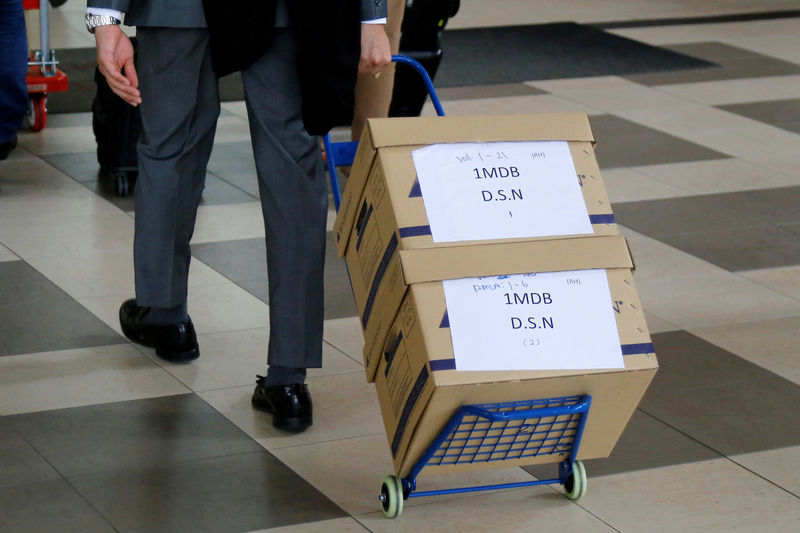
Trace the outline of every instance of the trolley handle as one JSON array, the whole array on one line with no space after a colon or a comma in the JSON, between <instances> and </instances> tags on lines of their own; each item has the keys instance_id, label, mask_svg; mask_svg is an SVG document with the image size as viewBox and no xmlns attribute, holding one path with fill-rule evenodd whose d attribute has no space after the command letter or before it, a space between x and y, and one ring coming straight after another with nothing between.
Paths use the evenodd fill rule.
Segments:
<instances>
[{"instance_id":1,"label":"trolley handle","mask_svg":"<svg viewBox=\"0 0 800 533\"><path fill-rule=\"evenodd\" d=\"M513 411L490 411L473 405L465 406L461 408L464 415L470 414L488 419L493 422L503 421L518 420L530 418L543 418L547 417L569 415L588 411L591 400L585 399L579 403L573 405L550 407L545 407L532 409Z\"/></svg>"},{"instance_id":2,"label":"trolley handle","mask_svg":"<svg viewBox=\"0 0 800 533\"><path fill-rule=\"evenodd\" d=\"M328 170L335 208L337 213L341 202L341 192L337 178L336 167L352 165L359 141L339 142L333 143L328 132L323 137L323 142L326 153ZM419 74L423 81L436 111L438 116L444 116L445 114L428 72L420 63L410 57L399 55L392 55L392 62L403 63L412 67Z\"/></svg>"}]
</instances>

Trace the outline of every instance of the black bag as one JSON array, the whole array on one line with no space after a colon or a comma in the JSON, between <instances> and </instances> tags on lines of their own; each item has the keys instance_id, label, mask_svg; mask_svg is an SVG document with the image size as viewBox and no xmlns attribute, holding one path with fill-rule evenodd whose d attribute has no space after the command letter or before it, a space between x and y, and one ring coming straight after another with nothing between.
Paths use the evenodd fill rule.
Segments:
<instances>
[{"instance_id":1,"label":"black bag","mask_svg":"<svg viewBox=\"0 0 800 533\"><path fill-rule=\"evenodd\" d=\"M412 4L406 6L401 29L402 33L399 50L400 55L408 56L418 61L426 70L433 81L443 54L441 44L442 34L448 20L456 14L460 6L460 0L413 0ZM418 74L410 67L399 63L396 72L392 100L388 116L419 116L428 95L427 91Z\"/></svg>"},{"instance_id":2,"label":"black bag","mask_svg":"<svg viewBox=\"0 0 800 533\"><path fill-rule=\"evenodd\" d=\"M97 85L97 93L92 105L92 120L93 130L97 144L97 158L102 171L112 177L115 183L115 191L120 196L125 196L130 192L138 170L137 143L142 130L139 108L132 106L113 93L99 69L96 68L94 78Z\"/></svg>"},{"instance_id":3,"label":"black bag","mask_svg":"<svg viewBox=\"0 0 800 533\"><path fill-rule=\"evenodd\" d=\"M202 0L209 33L209 44L213 70L220 77L245 69L261 57L273 42L277 0Z\"/></svg>"}]
</instances>

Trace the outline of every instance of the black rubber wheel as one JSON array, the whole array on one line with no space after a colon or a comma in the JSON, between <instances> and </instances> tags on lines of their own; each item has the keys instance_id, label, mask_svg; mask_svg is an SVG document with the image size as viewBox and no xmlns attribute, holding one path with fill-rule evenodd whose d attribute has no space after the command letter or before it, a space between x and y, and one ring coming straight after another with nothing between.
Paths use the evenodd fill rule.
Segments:
<instances>
[{"instance_id":1,"label":"black rubber wheel","mask_svg":"<svg viewBox=\"0 0 800 533\"><path fill-rule=\"evenodd\" d=\"M124 197L128 195L130 191L130 181L128 175L124 172L120 172L113 175L115 182L115 190L116 194L120 197Z\"/></svg>"}]
</instances>

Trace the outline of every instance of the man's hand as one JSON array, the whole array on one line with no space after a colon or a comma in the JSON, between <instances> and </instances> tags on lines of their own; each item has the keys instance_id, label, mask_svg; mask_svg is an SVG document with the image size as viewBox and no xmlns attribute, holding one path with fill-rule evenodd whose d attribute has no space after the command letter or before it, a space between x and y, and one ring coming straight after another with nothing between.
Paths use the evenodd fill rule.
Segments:
<instances>
[{"instance_id":1,"label":"man's hand","mask_svg":"<svg viewBox=\"0 0 800 533\"><path fill-rule=\"evenodd\" d=\"M112 91L134 107L141 103L141 96L138 87L138 79L133 61L134 53L131 42L118 25L108 25L95 28L95 33L97 49L97 59L100 72L104 75Z\"/></svg>"},{"instance_id":2,"label":"man's hand","mask_svg":"<svg viewBox=\"0 0 800 533\"><path fill-rule=\"evenodd\" d=\"M384 68L391 63L391 53L389 40L382 24L361 24L361 55L358 70L359 74L369 74L376 75Z\"/></svg>"}]
</instances>

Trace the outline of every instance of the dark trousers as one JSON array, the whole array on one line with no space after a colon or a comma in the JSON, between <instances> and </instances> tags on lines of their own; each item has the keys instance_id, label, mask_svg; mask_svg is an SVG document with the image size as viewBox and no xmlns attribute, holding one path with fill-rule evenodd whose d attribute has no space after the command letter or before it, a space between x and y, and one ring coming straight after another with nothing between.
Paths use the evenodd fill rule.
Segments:
<instances>
[{"instance_id":1,"label":"dark trousers","mask_svg":"<svg viewBox=\"0 0 800 533\"><path fill-rule=\"evenodd\" d=\"M28 47L24 13L21 0L0 0L0 144L13 138L21 126L28 107L28 97L25 79L27 69Z\"/></svg>"},{"instance_id":2,"label":"dark trousers","mask_svg":"<svg viewBox=\"0 0 800 533\"><path fill-rule=\"evenodd\" d=\"M279 30L272 48L242 74L265 227L269 284L270 337L268 363L288 367L321 367L323 312L323 267L325 250L328 191L318 139L309 135L303 127L293 37L289 30ZM134 256L137 302L142 306L173 307L186 302L191 240L220 108L217 81L211 68L207 29L138 28L138 73L143 103L141 109L143 132L138 148L139 172L136 188L136 210Z\"/></svg>"}]
</instances>

